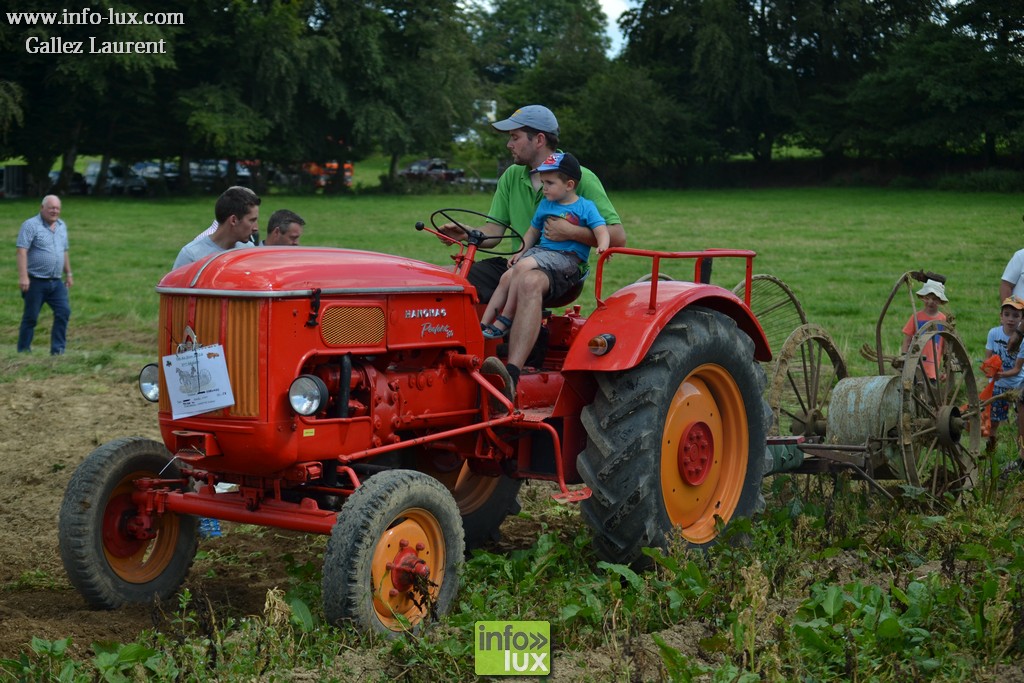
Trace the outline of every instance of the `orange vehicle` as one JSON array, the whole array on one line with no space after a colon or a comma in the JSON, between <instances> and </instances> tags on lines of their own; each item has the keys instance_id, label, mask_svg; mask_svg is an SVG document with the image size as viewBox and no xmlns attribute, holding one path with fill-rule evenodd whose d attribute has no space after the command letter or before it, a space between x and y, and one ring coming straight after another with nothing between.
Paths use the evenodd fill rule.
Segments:
<instances>
[{"instance_id":1,"label":"orange vehicle","mask_svg":"<svg viewBox=\"0 0 1024 683\"><path fill-rule=\"evenodd\" d=\"M332 622L351 621L364 629L392 635L448 609L455 598L465 548L491 539L506 516L516 510L518 489L526 478L556 482L560 501L579 502L599 555L612 562L642 563L644 546L664 547L680 538L698 547L713 542L724 524L759 509L766 456L766 410L761 360L770 359L768 344L746 301L697 277L711 258L744 261L748 293L754 252L742 250L672 252L611 248L598 259L593 280L598 308L585 318L577 305L546 317L544 343L512 394L495 365L505 348L481 334L477 293L465 278L485 236L468 228L451 268L386 254L323 248L231 250L171 272L161 279L157 360L139 374L142 393L158 403L162 443L132 436L100 446L77 468L60 511L60 549L70 580L93 607L106 608L170 597L182 586L197 549L197 518L206 517L329 535L323 569L324 614ZM653 277L607 295L603 286L609 257L649 261ZM680 259L694 262L694 281L659 279L662 263ZM456 221L458 209L435 212L431 223Z\"/></svg>"},{"instance_id":2,"label":"orange vehicle","mask_svg":"<svg viewBox=\"0 0 1024 683\"><path fill-rule=\"evenodd\" d=\"M354 167L350 161L340 165L335 159L321 164L314 162L304 162L301 167L303 172L312 177L314 187L322 188L339 183L345 187L352 187Z\"/></svg>"}]
</instances>

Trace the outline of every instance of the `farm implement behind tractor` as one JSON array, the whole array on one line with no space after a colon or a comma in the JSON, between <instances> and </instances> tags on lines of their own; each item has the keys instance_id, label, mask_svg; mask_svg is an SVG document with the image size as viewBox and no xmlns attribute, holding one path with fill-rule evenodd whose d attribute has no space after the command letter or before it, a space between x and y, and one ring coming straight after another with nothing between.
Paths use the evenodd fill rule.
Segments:
<instances>
[{"instance_id":1,"label":"farm implement behind tractor","mask_svg":"<svg viewBox=\"0 0 1024 683\"><path fill-rule=\"evenodd\" d=\"M598 308L587 318L576 305L546 317L540 343L514 391L502 364L504 345L481 334L477 293L465 278L480 251L485 235L466 227L451 268L379 253L298 247L233 250L175 270L161 279L157 361L139 375L143 394L158 403L162 443L140 438L122 438L99 447L82 463L70 481L60 513L60 550L71 581L93 607L111 608L173 596L185 579L197 550L197 518L206 517L330 535L324 559L322 592L326 619L388 634L419 628L428 615L445 613L455 597L464 549L490 541L507 515L517 510L518 489L527 478L555 482L562 502L579 502L599 556L612 562L643 564L646 546L665 547L679 538L697 547L712 543L730 521L762 509L761 481L768 461L765 443L771 414L763 398L769 347L748 299L705 281L711 260L740 259L749 292L755 253L743 250L676 252L611 249L598 259L592 279ZM611 293L605 291L605 270L613 253L617 261L642 258L651 263L650 276ZM665 280L660 268L668 261L693 261L693 281ZM437 220L457 222L457 210L443 210L423 229L438 236Z\"/></svg>"},{"instance_id":2,"label":"farm implement behind tractor","mask_svg":"<svg viewBox=\"0 0 1024 683\"><path fill-rule=\"evenodd\" d=\"M850 473L886 497L894 495L882 482L897 481L907 493L922 494L939 505L975 485L981 440L981 405L970 357L951 322L931 321L917 328L905 353L885 353L884 336L900 329L910 314L918 315L915 283L946 280L942 275L919 271L904 273L894 285L875 325L875 347L865 344L860 353L878 364L878 376L849 377L846 363L829 334L818 324L803 322L777 347L770 367L767 397L773 416L769 447L773 460L769 473ZM777 302L779 310L771 314L779 318L801 309L792 292L785 288L789 300L781 295L781 282L773 296L766 293L761 300ZM897 321L888 315L895 300L903 291L909 296L909 307ZM929 348L939 356L936 371L930 374Z\"/></svg>"}]
</instances>

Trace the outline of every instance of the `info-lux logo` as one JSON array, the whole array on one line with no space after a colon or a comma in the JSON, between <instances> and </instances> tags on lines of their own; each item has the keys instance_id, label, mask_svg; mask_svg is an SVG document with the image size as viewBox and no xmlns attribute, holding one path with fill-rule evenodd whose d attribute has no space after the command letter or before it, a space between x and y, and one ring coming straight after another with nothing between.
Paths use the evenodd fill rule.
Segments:
<instances>
[{"instance_id":1,"label":"info-lux logo","mask_svg":"<svg viewBox=\"0 0 1024 683\"><path fill-rule=\"evenodd\" d=\"M475 652L475 674L480 675L521 675L542 676L550 674L550 624L545 621L480 621L475 624L474 648Z\"/></svg>"}]
</instances>

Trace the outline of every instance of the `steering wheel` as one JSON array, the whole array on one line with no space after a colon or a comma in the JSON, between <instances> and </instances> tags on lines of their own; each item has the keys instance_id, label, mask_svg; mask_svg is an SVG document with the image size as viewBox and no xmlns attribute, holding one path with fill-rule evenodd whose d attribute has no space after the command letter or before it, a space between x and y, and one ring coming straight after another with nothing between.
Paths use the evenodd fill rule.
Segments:
<instances>
[{"instance_id":1,"label":"steering wheel","mask_svg":"<svg viewBox=\"0 0 1024 683\"><path fill-rule=\"evenodd\" d=\"M511 256L516 254L521 250L524 240L522 235L508 224L483 213L468 209L454 208L447 208L435 211L430 218L431 225L436 233L461 244L466 247L473 245L477 247L476 251L497 256ZM468 227L451 216L452 213L459 214L468 214L482 218L487 222L501 226L506 230L499 236L490 236L477 229ZM461 241L441 233L438 221L438 216L444 217L446 223L452 223L461 229L466 235ZM506 239L518 240L518 245L515 249L503 252L490 248L485 248L480 245L486 240L497 240L501 241ZM506 232L511 231L511 236Z\"/></svg>"}]
</instances>

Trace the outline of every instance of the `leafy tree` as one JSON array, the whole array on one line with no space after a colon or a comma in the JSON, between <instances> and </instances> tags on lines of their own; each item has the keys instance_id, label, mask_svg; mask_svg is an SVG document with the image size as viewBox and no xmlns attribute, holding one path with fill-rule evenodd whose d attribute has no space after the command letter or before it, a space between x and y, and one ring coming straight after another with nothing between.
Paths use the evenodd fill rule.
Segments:
<instances>
[{"instance_id":1,"label":"leafy tree","mask_svg":"<svg viewBox=\"0 0 1024 683\"><path fill-rule=\"evenodd\" d=\"M864 77L847 97L852 123L849 134L853 145L872 153L901 158L962 152L986 152L990 163L994 161L996 137L1003 137L1020 128L1024 118L1024 75L1018 65L997 59L979 32L958 29L951 25L928 24L922 27L897 48L879 70Z\"/></svg>"},{"instance_id":2,"label":"leafy tree","mask_svg":"<svg viewBox=\"0 0 1024 683\"><path fill-rule=\"evenodd\" d=\"M799 106L795 136L798 141L832 155L841 155L849 143L846 133L848 124L847 95L864 76L874 71L890 51L919 26L943 15L944 0L892 0L882 3L865 3L858 0L779 0L777 16L784 18L773 28L776 35L774 43L781 59L795 74Z\"/></svg>"},{"instance_id":3,"label":"leafy tree","mask_svg":"<svg viewBox=\"0 0 1024 683\"><path fill-rule=\"evenodd\" d=\"M603 33L603 25L596 25L583 19L590 17L589 10L579 6L575 11L578 16L564 27L564 32L559 38L538 52L534 66L520 75L515 81L500 88L501 97L508 106L520 106L531 102L542 103L557 112L567 106L572 106L578 94L587 84L589 79L602 73L608 63L606 52L608 42Z\"/></svg>"},{"instance_id":4,"label":"leafy tree","mask_svg":"<svg viewBox=\"0 0 1024 683\"><path fill-rule=\"evenodd\" d=\"M376 144L391 157L389 176L395 177L399 156L415 151L433 153L449 150L455 132L466 129L472 119L473 103L480 96L469 59L471 53L468 28L455 0L424 3L413 0L393 0L374 4L365 16L370 33L359 57L359 70L348 76L351 107L344 113L351 121L351 137L356 145Z\"/></svg>"},{"instance_id":5,"label":"leafy tree","mask_svg":"<svg viewBox=\"0 0 1024 683\"><path fill-rule=\"evenodd\" d=\"M5 71L4 78L0 78L0 156L9 156L12 152L6 144L8 138L7 134L12 128L23 125L24 119L24 90L15 80L8 80L12 74ZM14 28L9 23L0 27L0 52L12 53L22 49Z\"/></svg>"},{"instance_id":6,"label":"leafy tree","mask_svg":"<svg viewBox=\"0 0 1024 683\"><path fill-rule=\"evenodd\" d=\"M694 128L707 131L713 138L712 144L697 144L682 157L748 152L760 159L768 160L777 135L787 132L793 115L795 90L789 69L776 57L770 31L772 8L768 4L727 0L650 0L627 13L621 22L629 40L622 58L631 65L648 69L651 75L680 106L693 114Z\"/></svg>"},{"instance_id":7,"label":"leafy tree","mask_svg":"<svg viewBox=\"0 0 1024 683\"><path fill-rule=\"evenodd\" d=\"M977 37L989 61L977 75L976 85L990 94L991 98L985 101L987 111L984 116L983 141L985 159L990 165L996 161L997 140L1002 139L1016 151L1024 149L1024 52L1024 17L1017 3L1004 0L969 0L953 5L949 25L958 33Z\"/></svg>"},{"instance_id":8,"label":"leafy tree","mask_svg":"<svg viewBox=\"0 0 1024 683\"><path fill-rule=\"evenodd\" d=\"M8 131L14 127L22 125L24 120L22 104L24 95L21 87L16 83L5 80L0 80L0 155L4 149Z\"/></svg>"},{"instance_id":9,"label":"leafy tree","mask_svg":"<svg viewBox=\"0 0 1024 683\"><path fill-rule=\"evenodd\" d=\"M566 148L570 149L608 185L651 184L658 185L672 179L670 169L681 169L715 153L710 135L697 111L677 104L644 69L616 63L588 81L573 104L559 113L562 130L568 132Z\"/></svg>"},{"instance_id":10,"label":"leafy tree","mask_svg":"<svg viewBox=\"0 0 1024 683\"><path fill-rule=\"evenodd\" d=\"M479 48L483 74L488 81L499 84L514 83L540 64L542 55L551 48L557 53L569 56L592 50L604 55L609 45L604 28L606 19L598 0L549 0L540 3L523 0L494 0L490 11L478 11L475 16L474 41Z\"/></svg>"},{"instance_id":11,"label":"leafy tree","mask_svg":"<svg viewBox=\"0 0 1024 683\"><path fill-rule=\"evenodd\" d=\"M179 141L184 179L188 182L188 160L197 156L229 159L227 183L234 183L235 159L259 158L265 150L263 144L274 123L287 117L294 108L295 83L302 70L310 66L302 36L305 29L307 3L289 3L278 0L233 1L218 5L191 1L186 13L198 34L181 48L178 77L168 85L168 95L174 103L175 126L184 133Z\"/></svg>"},{"instance_id":12,"label":"leafy tree","mask_svg":"<svg viewBox=\"0 0 1024 683\"><path fill-rule=\"evenodd\" d=\"M28 38L39 39L37 44L48 44L51 39L83 42L88 47L90 36L99 41L158 41L169 36L164 27L104 23L100 25L36 25L29 28L7 26L2 41L5 47L16 45L4 76L19 85L22 92L23 122L11 130L9 139L11 148L26 158L33 192L43 189L48 181L47 174L57 156L63 156L64 176L68 176L80 149L87 145L98 121L116 116L107 105L113 92L127 83L133 84L150 79L159 71L172 65L171 56L161 54L116 54L106 55L33 53L24 48ZM55 12L60 15L66 6L52 1L10 0L5 11ZM117 12L141 11L154 8L138 1L117 6ZM109 4L99 3L90 11L105 12Z\"/></svg>"},{"instance_id":13,"label":"leafy tree","mask_svg":"<svg viewBox=\"0 0 1024 683\"><path fill-rule=\"evenodd\" d=\"M613 125L615 119L621 118L621 112L614 103L600 101L596 109L576 118L583 108L581 99L590 82L604 75L609 63L606 53L610 43L605 33L605 16L597 0L563 1L548 3L529 3L507 0L498 3L479 21L482 28L476 36L479 53L485 61L482 71L495 88L498 116L505 117L516 107L532 103L544 104L557 114L567 148L576 149L586 127L596 132L606 123ZM480 122L483 144L498 157L506 156L503 137L494 135L488 123ZM588 156L588 164L600 164L602 157Z\"/></svg>"}]
</instances>

